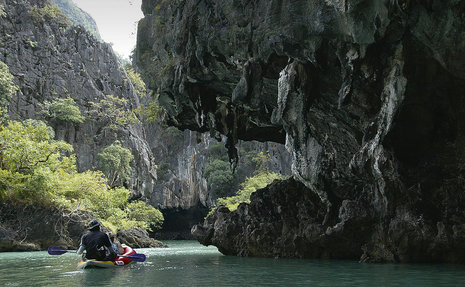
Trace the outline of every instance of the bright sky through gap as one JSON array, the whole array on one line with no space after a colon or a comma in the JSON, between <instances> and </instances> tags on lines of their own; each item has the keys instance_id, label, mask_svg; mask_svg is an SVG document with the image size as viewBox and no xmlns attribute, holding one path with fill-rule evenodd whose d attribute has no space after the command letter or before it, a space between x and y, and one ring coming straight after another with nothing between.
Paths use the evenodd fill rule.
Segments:
<instances>
[{"instance_id":1,"label":"bright sky through gap","mask_svg":"<svg viewBox=\"0 0 465 287\"><path fill-rule=\"evenodd\" d=\"M137 23L143 16L141 9L142 0L72 0L76 5L91 15L96 22L101 36L105 42L113 43L113 49L118 53L125 58L128 58L136 43Z\"/></svg>"}]
</instances>

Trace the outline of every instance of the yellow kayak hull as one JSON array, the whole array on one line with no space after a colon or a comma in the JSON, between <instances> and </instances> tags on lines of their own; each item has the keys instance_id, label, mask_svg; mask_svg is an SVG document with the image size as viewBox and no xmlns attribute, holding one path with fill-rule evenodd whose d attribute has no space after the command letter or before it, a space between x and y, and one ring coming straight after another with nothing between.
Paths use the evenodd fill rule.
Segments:
<instances>
[{"instance_id":1,"label":"yellow kayak hull","mask_svg":"<svg viewBox=\"0 0 465 287\"><path fill-rule=\"evenodd\" d=\"M115 265L113 261L104 261L90 260L86 260L84 261L80 261L77 266L77 269L94 268L110 268L117 267L117 265Z\"/></svg>"}]
</instances>

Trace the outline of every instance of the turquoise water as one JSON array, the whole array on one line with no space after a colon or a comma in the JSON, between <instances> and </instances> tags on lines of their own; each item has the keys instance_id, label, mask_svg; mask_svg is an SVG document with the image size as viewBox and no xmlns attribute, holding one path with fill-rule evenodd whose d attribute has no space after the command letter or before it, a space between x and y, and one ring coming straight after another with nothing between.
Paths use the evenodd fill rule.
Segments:
<instances>
[{"instance_id":1,"label":"turquoise water","mask_svg":"<svg viewBox=\"0 0 465 287\"><path fill-rule=\"evenodd\" d=\"M365 264L349 261L325 260L305 260L246 258L222 256L215 247L204 247L194 241L168 241L169 248L151 249L140 249L136 251L147 255L146 262L115 269L92 269L77 271L75 267L80 258L75 254L66 254L59 256L51 256L44 252L10 253L0 253L0 286L355 286L359 287L364 286L465 286L465 265Z\"/></svg>"}]
</instances>

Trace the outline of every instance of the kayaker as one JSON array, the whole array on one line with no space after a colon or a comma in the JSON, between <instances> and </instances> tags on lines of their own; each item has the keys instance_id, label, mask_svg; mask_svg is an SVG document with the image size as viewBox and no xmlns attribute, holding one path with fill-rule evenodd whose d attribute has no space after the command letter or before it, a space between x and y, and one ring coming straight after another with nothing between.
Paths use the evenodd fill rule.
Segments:
<instances>
[{"instance_id":1,"label":"kayaker","mask_svg":"<svg viewBox=\"0 0 465 287\"><path fill-rule=\"evenodd\" d=\"M109 236L105 233L100 231L100 222L94 219L89 222L88 228L91 231L82 236L80 246L77 252L78 254L82 254L84 250L86 251L85 258L88 259L95 259L99 261L113 261L117 255L113 249Z\"/></svg>"}]
</instances>

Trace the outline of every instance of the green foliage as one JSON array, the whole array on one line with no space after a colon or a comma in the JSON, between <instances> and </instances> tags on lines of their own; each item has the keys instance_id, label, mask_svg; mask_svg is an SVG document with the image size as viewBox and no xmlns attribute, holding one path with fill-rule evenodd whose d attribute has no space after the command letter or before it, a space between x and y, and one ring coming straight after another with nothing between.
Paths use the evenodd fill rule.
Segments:
<instances>
[{"instance_id":1,"label":"green foliage","mask_svg":"<svg viewBox=\"0 0 465 287\"><path fill-rule=\"evenodd\" d=\"M107 95L106 98L101 99L99 102L89 102L91 108L88 113L89 117L93 120L106 123L105 129L117 130L131 123L135 122L135 117L133 112L126 108L127 103L126 99L117 97L112 95Z\"/></svg>"},{"instance_id":2,"label":"green foliage","mask_svg":"<svg viewBox=\"0 0 465 287\"><path fill-rule=\"evenodd\" d=\"M21 172L27 174L31 174L35 169L47 168L54 171L60 168L70 169L72 162L65 160L68 157L63 157L61 152L72 152L72 146L63 141L52 141L46 125L42 124L36 125L32 122L23 123L19 122L9 121L7 127L3 128L0 134L0 150L2 153L2 167L14 172ZM64 165L65 161L67 163L66 168Z\"/></svg>"},{"instance_id":3,"label":"green foliage","mask_svg":"<svg viewBox=\"0 0 465 287\"><path fill-rule=\"evenodd\" d=\"M217 143L219 144L212 145L208 147L207 152L207 156L210 160L219 159L224 161L228 161L227 151L223 143Z\"/></svg>"},{"instance_id":4,"label":"green foliage","mask_svg":"<svg viewBox=\"0 0 465 287\"><path fill-rule=\"evenodd\" d=\"M122 147L120 142L117 139L117 141L101 150L101 151L98 155L99 162L102 170L107 177L109 181L110 186L122 185L125 181L129 179L130 174L131 170L130 163L134 157L129 149Z\"/></svg>"},{"instance_id":5,"label":"green foliage","mask_svg":"<svg viewBox=\"0 0 465 287\"><path fill-rule=\"evenodd\" d=\"M284 179L283 176L273 172L263 172L265 173L260 173L255 176L246 178L245 182L241 184L242 187L235 196L220 198L216 201L220 205L224 205L231 211L236 210L240 203L250 203L250 195L257 190L265 187L270 184L277 179Z\"/></svg>"},{"instance_id":6,"label":"green foliage","mask_svg":"<svg viewBox=\"0 0 465 287\"><path fill-rule=\"evenodd\" d=\"M207 154L208 162L206 165L204 175L207 181L209 191L215 198L222 197L230 195L234 193L235 188L237 188L236 178L237 174L233 173L228 160L227 151L223 143L217 143L219 144L209 146L207 150Z\"/></svg>"},{"instance_id":7,"label":"green foliage","mask_svg":"<svg viewBox=\"0 0 465 287\"><path fill-rule=\"evenodd\" d=\"M5 5L0 5L0 18L2 18L6 16L6 12L4 6Z\"/></svg>"},{"instance_id":8,"label":"green foliage","mask_svg":"<svg viewBox=\"0 0 465 287\"><path fill-rule=\"evenodd\" d=\"M140 227L148 229L152 226L156 228L160 227L164 218L158 210L141 202L128 202L130 191L124 188L110 188L107 184L107 178L99 171L88 171L81 173L76 172L75 157L67 154L72 151L72 146L64 142L51 140L50 130L45 124L35 121L19 122L9 121L6 126L0 126L0 194L2 199L27 204L39 204L63 208L73 211L78 209L92 212L105 224L114 229L123 228Z\"/></svg>"},{"instance_id":9,"label":"green foliage","mask_svg":"<svg viewBox=\"0 0 465 287\"><path fill-rule=\"evenodd\" d=\"M53 0L53 1L75 26L82 26L86 30L92 34L96 39L101 40L101 36L100 35L96 24L93 18L88 14L84 11L78 7L70 0Z\"/></svg>"},{"instance_id":10,"label":"green foliage","mask_svg":"<svg viewBox=\"0 0 465 287\"><path fill-rule=\"evenodd\" d=\"M116 229L127 229L136 227L140 227L149 230L153 227L156 229L160 228L163 222L163 216L160 211L142 201L135 201L128 203L130 192L125 188L120 187L112 189L108 189L107 185L103 182L105 177L101 177L102 180L93 188L88 190L87 194L80 202L86 210L88 210L99 217L105 225L116 231Z\"/></svg>"},{"instance_id":11,"label":"green foliage","mask_svg":"<svg viewBox=\"0 0 465 287\"><path fill-rule=\"evenodd\" d=\"M50 120L55 121L67 122L76 124L83 123L85 119L85 117L81 115L80 109L72 98L68 96L67 98L62 98L55 100L51 102L47 102L44 104L44 108L46 115Z\"/></svg>"},{"instance_id":12,"label":"green foliage","mask_svg":"<svg viewBox=\"0 0 465 287\"><path fill-rule=\"evenodd\" d=\"M256 154L252 159L256 166L256 170L254 172L254 176L250 177L246 177L245 181L241 184L241 188L234 196L218 198L216 203L219 205L224 205L231 211L236 210L240 203L250 203L250 195L257 190L265 187L270 184L277 179L281 180L285 178L283 175L274 172L270 172L267 167L268 163L271 159L268 153L259 152L261 153ZM209 214L210 214L215 210L212 209ZM207 180L208 183L208 177Z\"/></svg>"},{"instance_id":13,"label":"green foliage","mask_svg":"<svg viewBox=\"0 0 465 287\"><path fill-rule=\"evenodd\" d=\"M226 196L226 195L230 194L232 182L233 182L234 178L232 171L228 162L216 159L207 164L205 170L204 175L207 180L209 191L216 197Z\"/></svg>"},{"instance_id":14,"label":"green foliage","mask_svg":"<svg viewBox=\"0 0 465 287\"><path fill-rule=\"evenodd\" d=\"M161 110L157 99L150 99L147 103L135 109L134 108L134 112L140 115L144 119L146 123L154 122L158 119L158 115ZM125 69L128 76L132 84L137 95L142 99L147 96L147 91L145 82L142 79L140 74L134 71L131 65L125 65Z\"/></svg>"},{"instance_id":15,"label":"green foliage","mask_svg":"<svg viewBox=\"0 0 465 287\"><path fill-rule=\"evenodd\" d=\"M147 94L147 91L146 86L139 73L135 72L133 68L129 65L125 65L125 70L134 88L136 93L140 98L144 98Z\"/></svg>"},{"instance_id":16,"label":"green foliage","mask_svg":"<svg viewBox=\"0 0 465 287\"><path fill-rule=\"evenodd\" d=\"M9 68L4 62L0 61L0 106L5 109L7 105L10 98L15 94L18 89L18 87L13 83L14 76L9 72Z\"/></svg>"},{"instance_id":17,"label":"green foliage","mask_svg":"<svg viewBox=\"0 0 465 287\"><path fill-rule=\"evenodd\" d=\"M52 182L46 179L54 176L57 173L73 173L75 170L75 160L74 156L66 156L65 153L72 151L72 146L62 141L52 141L50 135L48 127L44 124L31 121L23 123L13 121L9 121L6 126L1 129L0 134L0 166L1 170L0 179L0 189L3 196L12 196L27 201L34 198L44 200L48 194L53 192L52 186Z\"/></svg>"},{"instance_id":18,"label":"green foliage","mask_svg":"<svg viewBox=\"0 0 465 287\"><path fill-rule=\"evenodd\" d=\"M30 46L29 47L33 48L33 49L38 47L38 43L37 41L33 41L29 39L25 40L26 44Z\"/></svg>"},{"instance_id":19,"label":"green foliage","mask_svg":"<svg viewBox=\"0 0 465 287\"><path fill-rule=\"evenodd\" d=\"M146 104L135 109L133 111L138 114L143 118L146 123L156 122L158 118L159 112L160 114L161 109L157 101L151 101Z\"/></svg>"},{"instance_id":20,"label":"green foliage","mask_svg":"<svg viewBox=\"0 0 465 287\"><path fill-rule=\"evenodd\" d=\"M67 27L72 24L65 14L53 3L49 3L43 7L33 6L29 11L29 13L33 19L36 24L39 24L46 21L54 21L62 27Z\"/></svg>"},{"instance_id":21,"label":"green foliage","mask_svg":"<svg viewBox=\"0 0 465 287\"><path fill-rule=\"evenodd\" d=\"M256 165L256 169L255 174L258 174L265 173L269 172L268 165L268 164L271 160L271 158L268 152L264 153L263 152L259 152L259 153L254 156L253 156L252 160L255 164Z\"/></svg>"},{"instance_id":22,"label":"green foliage","mask_svg":"<svg viewBox=\"0 0 465 287\"><path fill-rule=\"evenodd\" d=\"M128 219L140 223L138 226L139 227L152 231L152 227L159 230L162 226L164 218L162 213L158 210L142 201L133 201L127 205Z\"/></svg>"}]
</instances>

